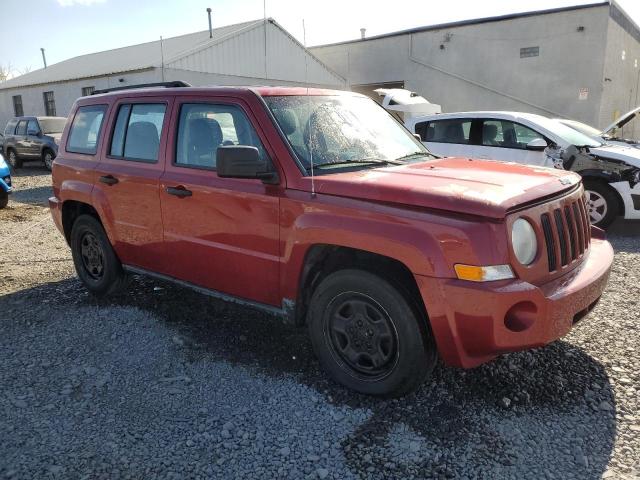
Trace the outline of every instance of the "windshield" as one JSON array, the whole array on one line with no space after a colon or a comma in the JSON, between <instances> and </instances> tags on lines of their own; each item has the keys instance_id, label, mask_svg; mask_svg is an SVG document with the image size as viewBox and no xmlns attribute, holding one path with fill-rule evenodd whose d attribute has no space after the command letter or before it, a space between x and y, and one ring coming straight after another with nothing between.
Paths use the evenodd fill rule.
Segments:
<instances>
[{"instance_id":1,"label":"windshield","mask_svg":"<svg viewBox=\"0 0 640 480\"><path fill-rule=\"evenodd\" d=\"M264 99L305 169L310 170L312 159L314 168L327 169L347 168L357 166L363 168L421 160L430 155L427 149L386 111L373 101L365 97L347 96L268 96Z\"/></svg>"},{"instance_id":2,"label":"windshield","mask_svg":"<svg viewBox=\"0 0 640 480\"><path fill-rule=\"evenodd\" d=\"M66 122L66 118L39 118L38 120L44 134L53 134L62 133Z\"/></svg>"},{"instance_id":3,"label":"windshield","mask_svg":"<svg viewBox=\"0 0 640 480\"><path fill-rule=\"evenodd\" d=\"M581 133L590 137L595 137L602 140L601 132L595 128L581 122L576 121L572 120L560 120L560 122L576 130Z\"/></svg>"},{"instance_id":4,"label":"windshield","mask_svg":"<svg viewBox=\"0 0 640 480\"><path fill-rule=\"evenodd\" d=\"M570 127L556 120L543 117L539 117L535 120L541 127L545 128L561 138L566 142L577 147L601 147L603 142L597 141L573 128Z\"/></svg>"}]
</instances>

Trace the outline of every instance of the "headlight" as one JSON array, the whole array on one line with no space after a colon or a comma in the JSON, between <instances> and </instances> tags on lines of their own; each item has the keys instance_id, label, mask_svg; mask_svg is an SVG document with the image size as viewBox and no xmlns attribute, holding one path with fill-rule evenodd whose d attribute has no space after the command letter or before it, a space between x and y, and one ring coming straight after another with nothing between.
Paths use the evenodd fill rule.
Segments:
<instances>
[{"instance_id":1,"label":"headlight","mask_svg":"<svg viewBox=\"0 0 640 480\"><path fill-rule=\"evenodd\" d=\"M8 166L2 154L0 152L0 168L7 168Z\"/></svg>"},{"instance_id":2,"label":"headlight","mask_svg":"<svg viewBox=\"0 0 640 480\"><path fill-rule=\"evenodd\" d=\"M514 223L512 227L511 237L513 250L518 261L524 265L528 265L532 263L536 256L537 252L537 241L534 229L528 221L522 218L518 218Z\"/></svg>"}]
</instances>

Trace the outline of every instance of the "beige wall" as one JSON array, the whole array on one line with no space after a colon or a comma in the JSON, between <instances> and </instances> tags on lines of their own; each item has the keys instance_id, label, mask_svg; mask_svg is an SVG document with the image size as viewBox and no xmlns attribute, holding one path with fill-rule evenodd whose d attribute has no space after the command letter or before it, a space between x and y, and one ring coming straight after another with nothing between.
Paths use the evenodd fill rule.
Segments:
<instances>
[{"instance_id":1,"label":"beige wall","mask_svg":"<svg viewBox=\"0 0 640 480\"><path fill-rule=\"evenodd\" d=\"M599 128L604 128L613 122L616 117L636 107L640 101L639 85L640 63L640 43L627 32L617 23L612 19L608 19L607 43L603 74L603 92L599 115L597 123ZM624 128L624 136L632 138L640 138L640 121L635 121ZM621 57L624 50L624 59Z\"/></svg>"},{"instance_id":2,"label":"beige wall","mask_svg":"<svg viewBox=\"0 0 640 480\"><path fill-rule=\"evenodd\" d=\"M404 80L406 88L416 91L432 102L442 105L444 111L485 110L513 110L573 118L594 124L599 121L602 72L608 19L608 5L599 7L512 19L497 22L469 25L323 47L311 48L312 52L341 75L347 78L348 84L362 84ZM520 58L520 48L540 46L539 57ZM579 100L580 88L588 88L589 94L586 100Z\"/></svg>"}]
</instances>

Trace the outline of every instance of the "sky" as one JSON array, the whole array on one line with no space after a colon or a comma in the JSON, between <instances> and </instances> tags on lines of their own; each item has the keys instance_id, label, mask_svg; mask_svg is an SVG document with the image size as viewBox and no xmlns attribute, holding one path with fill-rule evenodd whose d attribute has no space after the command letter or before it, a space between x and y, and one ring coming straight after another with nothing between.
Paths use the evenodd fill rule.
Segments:
<instances>
[{"instance_id":1,"label":"sky","mask_svg":"<svg viewBox=\"0 0 640 480\"><path fill-rule=\"evenodd\" d=\"M599 0L446 0L397 0L393 2L373 0L109 0L0 0L2 8L3 24L0 30L0 66L11 66L14 75L42 68L41 47L45 48L48 63L52 64L78 55L125 46L208 29L206 7L212 8L213 27L262 18L265 4L267 17L272 17L299 40L303 42L303 18L306 31L306 42L308 46L360 38L360 27L366 27L368 36L415 27L453 21L588 3L594 3ZM618 0L618 4L640 25L640 2L636 0Z\"/></svg>"}]
</instances>

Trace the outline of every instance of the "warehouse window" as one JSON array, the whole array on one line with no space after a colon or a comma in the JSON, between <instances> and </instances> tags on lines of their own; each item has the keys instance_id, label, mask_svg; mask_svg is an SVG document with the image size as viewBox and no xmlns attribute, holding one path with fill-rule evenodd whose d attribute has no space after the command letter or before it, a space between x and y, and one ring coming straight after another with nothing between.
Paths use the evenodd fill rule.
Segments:
<instances>
[{"instance_id":1,"label":"warehouse window","mask_svg":"<svg viewBox=\"0 0 640 480\"><path fill-rule=\"evenodd\" d=\"M23 108L22 99L21 95L17 95L12 97L13 100L14 114L16 117L23 116L24 114Z\"/></svg>"},{"instance_id":2,"label":"warehouse window","mask_svg":"<svg viewBox=\"0 0 640 480\"><path fill-rule=\"evenodd\" d=\"M92 95L95 90L95 87L93 86L89 86L87 87L83 87L82 90L82 96L88 96Z\"/></svg>"},{"instance_id":3,"label":"warehouse window","mask_svg":"<svg viewBox=\"0 0 640 480\"><path fill-rule=\"evenodd\" d=\"M539 56L539 46L533 46L535 47L530 47L520 48L520 58L524 58L535 57Z\"/></svg>"},{"instance_id":4,"label":"warehouse window","mask_svg":"<svg viewBox=\"0 0 640 480\"><path fill-rule=\"evenodd\" d=\"M93 105L87 106L79 107L72 123L67 144L66 150L70 152L94 155L97 151L97 145L105 112L107 107L104 105Z\"/></svg>"},{"instance_id":5,"label":"warehouse window","mask_svg":"<svg viewBox=\"0 0 640 480\"><path fill-rule=\"evenodd\" d=\"M54 96L54 91L49 91L47 92L43 92L43 96L45 109L45 116L56 116L56 110Z\"/></svg>"}]
</instances>

